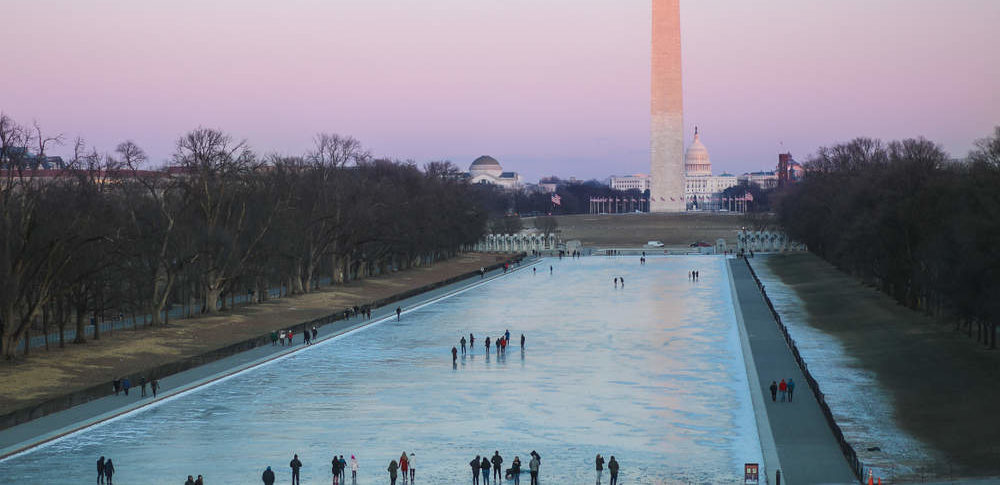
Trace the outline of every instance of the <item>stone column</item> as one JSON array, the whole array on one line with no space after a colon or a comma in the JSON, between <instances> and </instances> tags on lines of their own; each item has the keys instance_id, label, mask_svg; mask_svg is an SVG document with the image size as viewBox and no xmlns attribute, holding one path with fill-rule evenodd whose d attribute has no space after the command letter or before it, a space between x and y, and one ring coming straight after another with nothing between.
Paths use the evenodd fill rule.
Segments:
<instances>
[{"instance_id":1,"label":"stone column","mask_svg":"<svg viewBox=\"0 0 1000 485\"><path fill-rule=\"evenodd\" d=\"M681 212L685 210L684 185L683 120L680 18L679 0L652 0L651 99L651 208L651 212Z\"/></svg>"}]
</instances>

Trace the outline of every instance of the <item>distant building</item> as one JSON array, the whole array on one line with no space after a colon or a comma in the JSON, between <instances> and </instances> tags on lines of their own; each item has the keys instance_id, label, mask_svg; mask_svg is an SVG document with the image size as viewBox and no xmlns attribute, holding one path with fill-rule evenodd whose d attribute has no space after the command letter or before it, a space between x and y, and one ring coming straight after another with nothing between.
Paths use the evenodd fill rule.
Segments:
<instances>
[{"instance_id":1,"label":"distant building","mask_svg":"<svg viewBox=\"0 0 1000 485\"><path fill-rule=\"evenodd\" d=\"M707 149L701 141L696 127L693 142L685 152L685 203L687 210L696 210L717 209L721 207L721 193L726 189L738 184L737 177L729 174L724 174L717 176L713 176L709 154Z\"/></svg>"},{"instance_id":2,"label":"distant building","mask_svg":"<svg viewBox=\"0 0 1000 485\"><path fill-rule=\"evenodd\" d=\"M0 168L11 168L15 166L29 170L51 170L62 169L67 166L61 156L47 156L34 154L29 151L27 147L7 147L4 152L0 155Z\"/></svg>"},{"instance_id":3,"label":"distant building","mask_svg":"<svg viewBox=\"0 0 1000 485\"><path fill-rule=\"evenodd\" d=\"M776 188L778 186L779 180L778 174L774 171L759 171L742 174L738 178L740 183L756 184L764 190L768 190Z\"/></svg>"},{"instance_id":4,"label":"distant building","mask_svg":"<svg viewBox=\"0 0 1000 485\"><path fill-rule=\"evenodd\" d=\"M504 172L502 167L498 161L490 156L485 155L479 157L472 162L469 169L469 183L476 184L488 184L497 185L506 189L511 190L519 188L523 185L522 180L519 174L515 172Z\"/></svg>"},{"instance_id":5,"label":"distant building","mask_svg":"<svg viewBox=\"0 0 1000 485\"><path fill-rule=\"evenodd\" d=\"M631 190L638 190L642 192L650 189L650 179L649 175L643 174L634 174L636 175L616 176L611 176L609 184L610 188L614 190L624 191Z\"/></svg>"}]
</instances>

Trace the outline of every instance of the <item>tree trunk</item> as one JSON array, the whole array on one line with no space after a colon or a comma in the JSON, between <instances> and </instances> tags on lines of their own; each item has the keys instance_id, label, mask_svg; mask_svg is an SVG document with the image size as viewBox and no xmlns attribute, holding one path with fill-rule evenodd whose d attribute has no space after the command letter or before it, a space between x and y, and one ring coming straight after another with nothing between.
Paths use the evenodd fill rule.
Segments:
<instances>
[{"instance_id":1,"label":"tree trunk","mask_svg":"<svg viewBox=\"0 0 1000 485\"><path fill-rule=\"evenodd\" d=\"M205 307L203 313L213 314L218 312L218 303L221 293L221 289L214 286L206 287L205 296Z\"/></svg>"},{"instance_id":2,"label":"tree trunk","mask_svg":"<svg viewBox=\"0 0 1000 485\"><path fill-rule=\"evenodd\" d=\"M304 292L302 286L302 266L300 261L296 260L293 265L293 274L289 278L289 282L290 292L293 294L300 294Z\"/></svg>"},{"instance_id":3,"label":"tree trunk","mask_svg":"<svg viewBox=\"0 0 1000 485\"><path fill-rule=\"evenodd\" d=\"M76 344L81 344L86 342L86 338L85 334L86 332L85 317L83 312L77 311L75 317L75 322L76 334L73 343Z\"/></svg>"}]
</instances>

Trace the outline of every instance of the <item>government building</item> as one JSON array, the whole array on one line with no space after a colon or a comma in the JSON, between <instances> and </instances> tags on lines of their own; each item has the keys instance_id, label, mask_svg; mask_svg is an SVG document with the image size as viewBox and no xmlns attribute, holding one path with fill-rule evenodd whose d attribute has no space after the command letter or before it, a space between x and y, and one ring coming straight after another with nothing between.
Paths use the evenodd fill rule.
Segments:
<instances>
[{"instance_id":1,"label":"government building","mask_svg":"<svg viewBox=\"0 0 1000 485\"><path fill-rule=\"evenodd\" d=\"M514 190L522 187L522 177L517 172L504 172L502 167L496 159L486 154L475 159L470 166L466 176L470 184L485 184L496 185L509 190Z\"/></svg>"},{"instance_id":2,"label":"government building","mask_svg":"<svg viewBox=\"0 0 1000 485\"><path fill-rule=\"evenodd\" d=\"M711 163L707 148L700 140L699 131L696 127L693 141L685 153L685 200L686 210L716 210L722 207L721 194L725 189L738 185L738 177L726 173L716 176L712 175Z\"/></svg>"}]
</instances>

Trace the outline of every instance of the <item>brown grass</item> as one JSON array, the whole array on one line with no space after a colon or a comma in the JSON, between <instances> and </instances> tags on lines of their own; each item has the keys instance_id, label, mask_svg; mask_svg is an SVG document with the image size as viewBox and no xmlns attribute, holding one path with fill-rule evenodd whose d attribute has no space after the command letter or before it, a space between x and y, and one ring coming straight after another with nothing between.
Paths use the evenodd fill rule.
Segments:
<instances>
[{"instance_id":1,"label":"brown grass","mask_svg":"<svg viewBox=\"0 0 1000 485\"><path fill-rule=\"evenodd\" d=\"M717 238L725 239L730 246L735 244L736 233L744 222L741 216L735 214L717 213L689 213L667 214L640 213L636 214L595 215L576 215L556 216L559 224L557 236L565 241L580 240L584 246L593 247L609 246L624 247L639 247L652 240L662 241L667 247L687 246L693 242L704 241L714 245ZM526 228L534 227L535 218L526 218L524 222Z\"/></svg>"},{"instance_id":2,"label":"brown grass","mask_svg":"<svg viewBox=\"0 0 1000 485\"><path fill-rule=\"evenodd\" d=\"M110 381L118 376L193 356L268 333L272 330L317 318L347 307L386 297L462 274L496 262L496 256L491 254L466 254L431 266L413 269L385 276L353 282L345 286L328 287L318 292L273 301L258 305L242 306L233 311L214 316L172 320L166 327L119 330L81 345L67 344L65 349L54 348L50 351L38 349L16 363L0 365L0 415L64 394Z\"/></svg>"}]
</instances>

